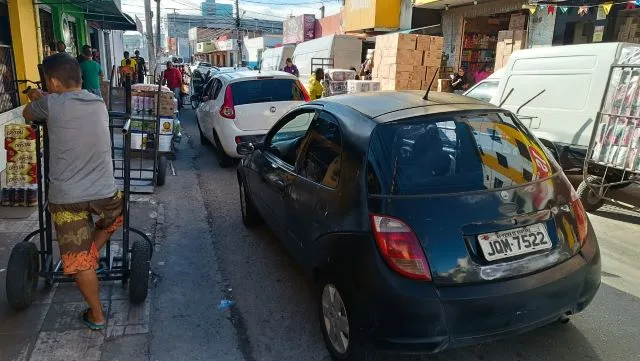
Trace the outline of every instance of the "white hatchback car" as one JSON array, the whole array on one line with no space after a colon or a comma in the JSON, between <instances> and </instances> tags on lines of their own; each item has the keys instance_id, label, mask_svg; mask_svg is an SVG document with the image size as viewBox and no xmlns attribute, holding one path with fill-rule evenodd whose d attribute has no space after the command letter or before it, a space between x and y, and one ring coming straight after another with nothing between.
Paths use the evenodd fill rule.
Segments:
<instances>
[{"instance_id":1,"label":"white hatchback car","mask_svg":"<svg viewBox=\"0 0 640 361\"><path fill-rule=\"evenodd\" d=\"M196 114L202 143L210 143L215 146L220 166L226 167L232 166L234 158L241 158L236 149L237 144L244 142L259 142L280 117L294 107L310 100L307 92L304 87L296 77L288 73L276 71L265 72L251 71L242 71L238 72L221 73L214 76L212 85L208 87L201 106L197 108Z\"/></svg>"}]
</instances>

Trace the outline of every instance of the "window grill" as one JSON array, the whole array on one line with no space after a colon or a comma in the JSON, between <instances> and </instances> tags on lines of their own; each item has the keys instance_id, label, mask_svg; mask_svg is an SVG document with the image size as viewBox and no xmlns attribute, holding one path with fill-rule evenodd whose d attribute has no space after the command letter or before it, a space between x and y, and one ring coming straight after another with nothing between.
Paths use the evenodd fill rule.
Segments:
<instances>
[{"instance_id":1,"label":"window grill","mask_svg":"<svg viewBox=\"0 0 640 361\"><path fill-rule=\"evenodd\" d=\"M0 44L0 113L2 113L15 108L19 105L18 98L18 92L15 74L14 60L12 48L7 45Z\"/></svg>"}]
</instances>

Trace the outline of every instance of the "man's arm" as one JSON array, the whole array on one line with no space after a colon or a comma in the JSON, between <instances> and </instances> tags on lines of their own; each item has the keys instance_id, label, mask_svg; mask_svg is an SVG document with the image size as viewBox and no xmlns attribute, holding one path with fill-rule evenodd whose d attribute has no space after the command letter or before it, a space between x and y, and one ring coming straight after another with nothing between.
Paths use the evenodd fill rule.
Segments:
<instances>
[{"instance_id":1,"label":"man's arm","mask_svg":"<svg viewBox=\"0 0 640 361\"><path fill-rule=\"evenodd\" d=\"M46 120L48 116L48 97L41 94L42 93L35 89L34 89L27 94L32 101L24 108L23 112L23 116L28 123L30 123L39 120ZM36 95L35 91L36 92L41 95Z\"/></svg>"}]
</instances>

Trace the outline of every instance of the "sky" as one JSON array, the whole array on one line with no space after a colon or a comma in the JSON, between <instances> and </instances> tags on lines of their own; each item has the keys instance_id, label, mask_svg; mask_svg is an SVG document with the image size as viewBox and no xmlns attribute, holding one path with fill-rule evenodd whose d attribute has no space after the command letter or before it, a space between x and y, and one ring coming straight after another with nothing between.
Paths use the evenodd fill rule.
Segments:
<instances>
[{"instance_id":1,"label":"sky","mask_svg":"<svg viewBox=\"0 0 640 361\"><path fill-rule=\"evenodd\" d=\"M241 12L246 11L244 18L255 18L280 21L286 19L289 15L314 14L318 19L320 16L320 7L324 3L326 16L332 15L338 13L340 9L340 0L239 0ZM161 15L176 12L182 14L187 14L200 15L200 0L161 0ZM122 10L133 17L135 15L144 23L144 0L121 0ZM217 0L216 3L225 4L234 4L233 0ZM152 0L152 7L155 8L156 3Z\"/></svg>"}]
</instances>

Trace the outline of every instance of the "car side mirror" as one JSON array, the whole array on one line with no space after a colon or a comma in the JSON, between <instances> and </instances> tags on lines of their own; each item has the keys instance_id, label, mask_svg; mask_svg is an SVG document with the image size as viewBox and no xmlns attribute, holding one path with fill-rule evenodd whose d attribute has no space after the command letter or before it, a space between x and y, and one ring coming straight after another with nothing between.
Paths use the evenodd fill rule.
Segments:
<instances>
[{"instance_id":1,"label":"car side mirror","mask_svg":"<svg viewBox=\"0 0 640 361\"><path fill-rule=\"evenodd\" d=\"M244 156L252 154L255 150L256 148L254 144L250 142L242 142L237 145L236 150L238 154Z\"/></svg>"}]
</instances>

